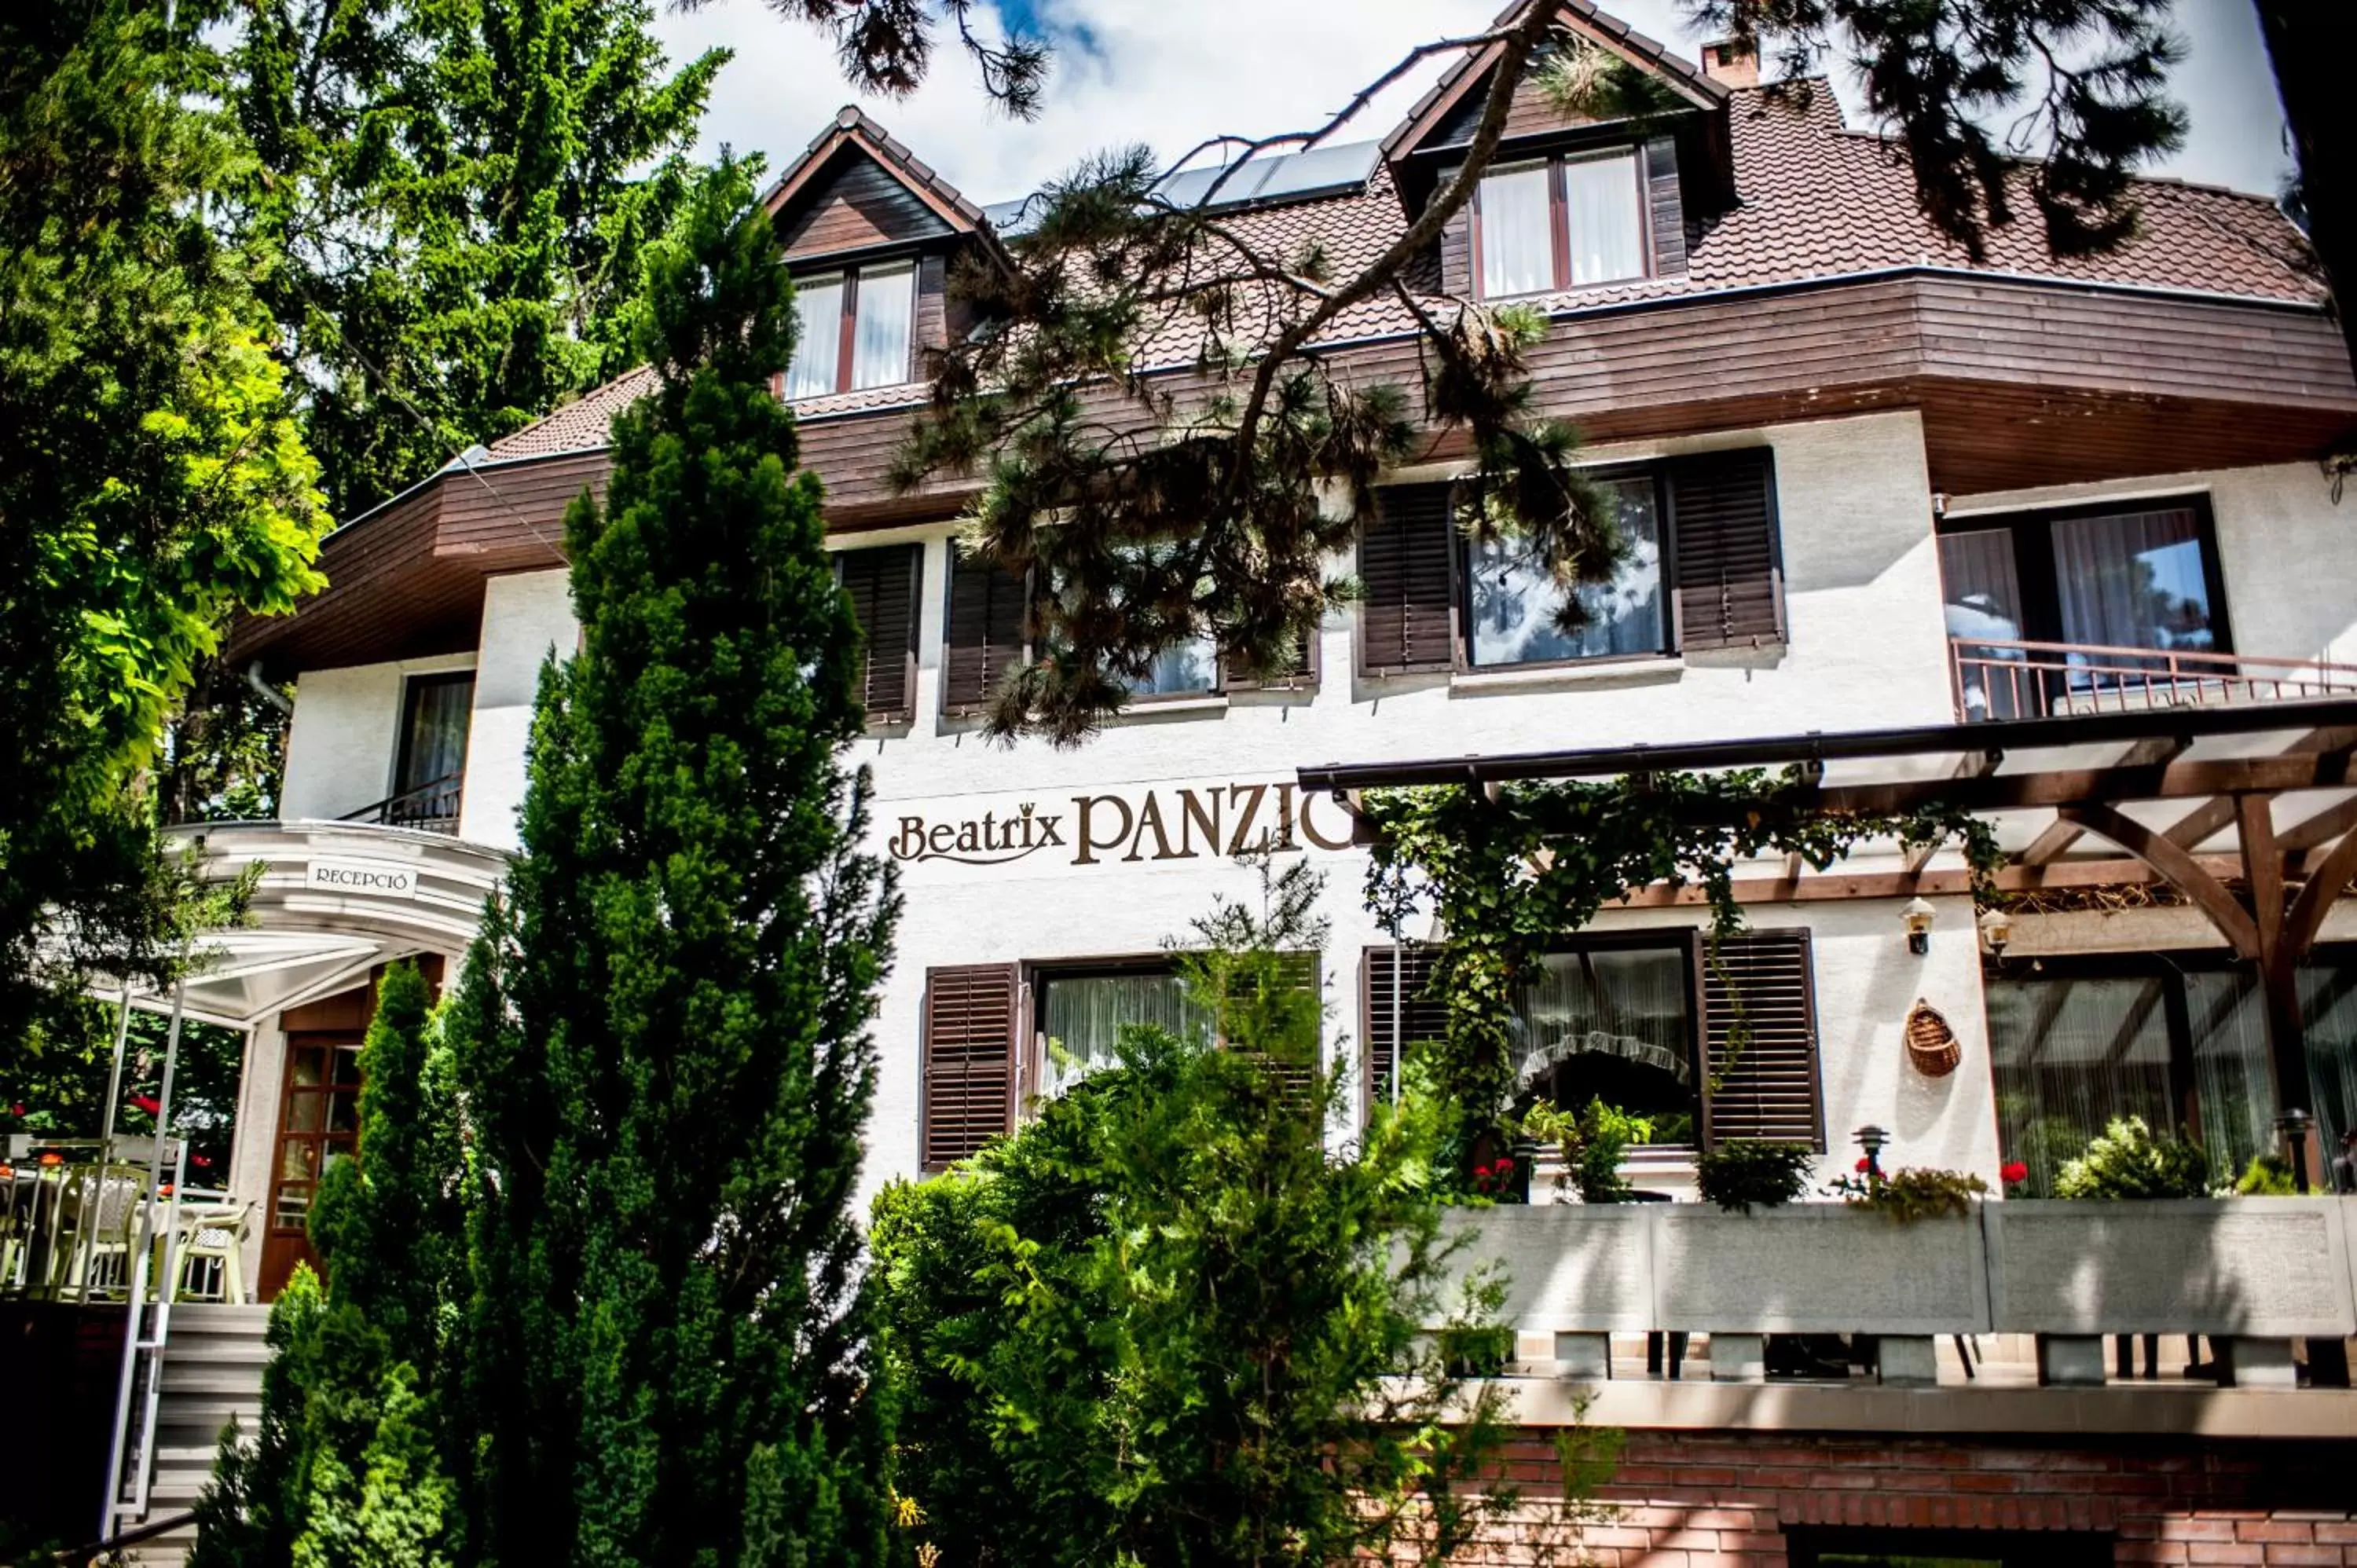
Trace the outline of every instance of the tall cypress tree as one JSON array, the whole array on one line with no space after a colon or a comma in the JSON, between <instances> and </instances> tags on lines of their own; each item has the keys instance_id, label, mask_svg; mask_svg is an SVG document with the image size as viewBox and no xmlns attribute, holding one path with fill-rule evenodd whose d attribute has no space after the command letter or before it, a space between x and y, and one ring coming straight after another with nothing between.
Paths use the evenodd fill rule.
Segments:
<instances>
[{"instance_id":1,"label":"tall cypress tree","mask_svg":"<svg viewBox=\"0 0 2357 1568\"><path fill-rule=\"evenodd\" d=\"M329 1274L326 1287L302 1269L274 1306L261 1420L253 1444L224 1442L215 1484L200 1504L194 1568L280 1568L292 1563L438 1568L457 1561L457 1497L436 1385L447 1380L445 1304L455 1300L460 1275L459 1147L446 1056L435 1047L426 983L412 964L387 972L361 1055L361 1138L366 1162L341 1161L323 1179L308 1228Z\"/></svg>"},{"instance_id":2,"label":"tall cypress tree","mask_svg":"<svg viewBox=\"0 0 2357 1568\"><path fill-rule=\"evenodd\" d=\"M641 342L661 385L617 422L607 503L578 500L566 521L582 651L543 677L518 859L451 1022L476 1161L468 1423L480 1465L470 1482L481 1554L498 1563L860 1563L882 1552L881 1448L864 1391L866 1307L848 1214L875 1070L867 1026L897 903L885 869L861 850L868 784L841 764L858 730L859 630L824 552L819 483L797 469L794 424L770 387L791 352L791 295L747 167L729 164L700 188L648 265Z\"/></svg>"}]
</instances>

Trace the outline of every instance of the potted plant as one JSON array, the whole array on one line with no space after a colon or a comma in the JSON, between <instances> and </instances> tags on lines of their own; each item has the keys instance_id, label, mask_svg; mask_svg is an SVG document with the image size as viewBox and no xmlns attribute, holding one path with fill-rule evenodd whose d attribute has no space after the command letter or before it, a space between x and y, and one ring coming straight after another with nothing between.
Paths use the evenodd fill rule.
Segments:
<instances>
[{"instance_id":1,"label":"potted plant","mask_svg":"<svg viewBox=\"0 0 2357 1568\"><path fill-rule=\"evenodd\" d=\"M1750 1214L1755 1207L1779 1208L1805 1193L1815 1156L1807 1144L1745 1141L1729 1143L1698 1155L1696 1164L1698 1185L1704 1200L1717 1204L1723 1211Z\"/></svg>"},{"instance_id":2,"label":"potted plant","mask_svg":"<svg viewBox=\"0 0 2357 1568\"><path fill-rule=\"evenodd\" d=\"M2065 1163L2054 1179L2054 1196L2064 1200L2103 1200L2196 1198L2211 1196L2211 1168L2207 1154L2191 1139L2156 1134L2140 1117L2112 1118L2104 1134L2091 1141L2082 1155Z\"/></svg>"}]
</instances>

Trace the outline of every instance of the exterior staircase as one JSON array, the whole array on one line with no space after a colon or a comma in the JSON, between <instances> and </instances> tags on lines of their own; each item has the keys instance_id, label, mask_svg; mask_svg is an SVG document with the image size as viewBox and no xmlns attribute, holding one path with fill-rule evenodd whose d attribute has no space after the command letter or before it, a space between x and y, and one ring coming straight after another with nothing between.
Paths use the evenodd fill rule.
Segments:
<instances>
[{"instance_id":1,"label":"exterior staircase","mask_svg":"<svg viewBox=\"0 0 2357 1568\"><path fill-rule=\"evenodd\" d=\"M221 1434L232 1420L246 1435L255 1431L260 1412L263 1372L269 1357L264 1337L270 1309L265 1305L179 1304L172 1308L169 1335L163 1357L156 1434L156 1447L146 1519L153 1520L187 1511L195 1505L210 1480ZM134 1564L179 1567L194 1542L194 1530L185 1527L126 1549L125 1558ZM136 1522L125 1517L120 1528L130 1529Z\"/></svg>"}]
</instances>

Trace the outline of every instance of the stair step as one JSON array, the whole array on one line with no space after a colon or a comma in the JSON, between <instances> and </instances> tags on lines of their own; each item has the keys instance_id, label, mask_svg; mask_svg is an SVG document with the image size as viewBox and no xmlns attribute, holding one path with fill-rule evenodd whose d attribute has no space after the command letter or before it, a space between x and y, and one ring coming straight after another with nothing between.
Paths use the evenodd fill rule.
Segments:
<instances>
[{"instance_id":1,"label":"stair step","mask_svg":"<svg viewBox=\"0 0 2357 1568\"><path fill-rule=\"evenodd\" d=\"M259 1337L266 1333L271 1308L266 1306L238 1305L181 1304L174 1305L167 1327L167 1337L176 1341L188 1334L213 1334Z\"/></svg>"},{"instance_id":2,"label":"stair step","mask_svg":"<svg viewBox=\"0 0 2357 1568\"><path fill-rule=\"evenodd\" d=\"M189 1429L216 1433L234 1417L244 1431L253 1430L262 1406L258 1393L244 1399L216 1396L187 1396L178 1399L166 1399L160 1402L157 1425L160 1431Z\"/></svg>"},{"instance_id":3,"label":"stair step","mask_svg":"<svg viewBox=\"0 0 2357 1568\"><path fill-rule=\"evenodd\" d=\"M231 1363L180 1363L167 1359L162 1371L161 1390L166 1400L178 1393L259 1398L262 1390L259 1367Z\"/></svg>"},{"instance_id":4,"label":"stair step","mask_svg":"<svg viewBox=\"0 0 2357 1568\"><path fill-rule=\"evenodd\" d=\"M258 1369L268 1364L273 1353L261 1339L242 1337L205 1337L184 1340L175 1334L165 1349L166 1367L194 1363L236 1364Z\"/></svg>"}]
</instances>

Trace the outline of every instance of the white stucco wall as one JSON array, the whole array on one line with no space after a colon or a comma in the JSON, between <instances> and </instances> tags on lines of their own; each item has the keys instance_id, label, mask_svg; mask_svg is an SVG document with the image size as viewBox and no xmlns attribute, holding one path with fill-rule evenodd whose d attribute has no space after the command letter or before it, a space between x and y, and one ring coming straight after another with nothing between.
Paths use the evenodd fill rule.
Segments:
<instances>
[{"instance_id":1,"label":"white stucco wall","mask_svg":"<svg viewBox=\"0 0 2357 1568\"><path fill-rule=\"evenodd\" d=\"M2208 497L2215 525L2230 628L2236 651L2255 656L2357 663L2357 487L2335 504L2330 481L2314 464L2301 463L2233 470L2201 471L2095 485L2082 485L1953 497L1950 515L2104 500L2201 495Z\"/></svg>"},{"instance_id":2,"label":"white stucco wall","mask_svg":"<svg viewBox=\"0 0 2357 1568\"><path fill-rule=\"evenodd\" d=\"M1803 424L1712 440L1596 448L1598 461L1631 460L1767 440L1774 448L1791 642L1784 649L1633 664L1620 673L1480 685L1430 676L1375 682L1356 675L1351 616L1330 617L1321 639L1322 682L1317 692L1137 710L1076 751L1033 742L1000 748L939 714L947 527L860 535L848 547L921 539L927 546L916 716L907 734L868 739L855 749L876 770L877 845L888 845L910 815L932 823L1005 814L1028 800L1076 831L1076 797L1227 782L1290 784L1297 766L1944 722L1953 715L1921 420L1904 413ZM1067 847L993 868L931 859L902 867L909 901L876 1029L883 1057L866 1186L917 1169L922 993L929 965L1082 959L1156 951L1220 896L1250 897L1252 874L1213 859L1127 862L1109 853L1079 866ZM1996 1154L1968 903L1942 914L1953 936L1924 961L1908 955L1894 906L1815 904L1753 914L1760 924L1803 920L1820 929L1816 957L1831 1169L1846 1169L1848 1130L1875 1120L1894 1133L1894 1159L1996 1173ZM1356 1052L1361 950L1385 940L1362 907L1363 854L1307 850L1327 874L1329 1049ZM1907 1069L1898 1031L1916 993L1930 994L1968 1039L1966 1068L1936 1084ZM1699 910L1621 914L1602 923L1699 923Z\"/></svg>"},{"instance_id":3,"label":"white stucco wall","mask_svg":"<svg viewBox=\"0 0 2357 1568\"><path fill-rule=\"evenodd\" d=\"M392 791L404 682L409 676L447 672L475 666L476 655L468 653L301 672L297 682L280 805L282 820L334 819L384 800Z\"/></svg>"},{"instance_id":4,"label":"white stucco wall","mask_svg":"<svg viewBox=\"0 0 2357 1568\"><path fill-rule=\"evenodd\" d=\"M1356 674L1352 615L1332 616L1322 632L1318 689L1139 708L1077 751L1030 742L998 748L940 713L947 523L845 537L844 547L920 541L926 551L914 722L851 748L876 773L875 844L885 849L911 816L946 823L1020 810L1064 813L1070 835L1080 796L1238 783L1289 786L1298 766L1945 723L1953 717L1921 422L1903 412L1819 421L1702 440L1597 447L1597 461L1623 461L1765 441L1774 448L1790 639L1781 650L1704 654L1532 681L1369 680ZM1998 1155L1969 901L1943 900L1930 955L1908 954L1893 904L1823 902L1752 909L1757 925L1804 922L1813 929L1828 1175L1849 1168L1851 1129L1874 1121L1894 1134L1889 1161L1995 1173ZM1249 897L1252 875L1216 857L1076 863L1069 847L991 867L930 860L903 866L908 903L875 1028L882 1058L866 1187L917 1168L921 996L929 966L1082 959L1155 951L1220 895ZM2357 659L2357 535L2312 468L2289 467L1953 500L1956 511L2204 490L2214 507L2237 645L2248 652ZM561 572L495 579L487 594L462 830L468 840L511 846L530 704L542 658L576 641ZM391 768L401 677L447 662L305 673L290 746L287 814L335 815L382 797ZM1330 876L1324 910L1334 928L1325 973L1334 1047L1356 1034L1361 950L1383 940L1361 905L1363 854L1310 848ZM1964 1042L1964 1066L1945 1079L1923 1079L1908 1064L1899 1031L1918 994L1943 1009ZM1698 909L1620 912L1601 924L1696 923Z\"/></svg>"},{"instance_id":5,"label":"white stucco wall","mask_svg":"<svg viewBox=\"0 0 2357 1568\"><path fill-rule=\"evenodd\" d=\"M241 1268L249 1293L259 1279L263 1239L268 1228L269 1203L285 1069L285 1036L273 1022L265 1022L248 1031L241 1074L233 1142L225 1180L227 1188L237 1201L250 1205L247 1232L241 1249Z\"/></svg>"},{"instance_id":6,"label":"white stucco wall","mask_svg":"<svg viewBox=\"0 0 2357 1568\"><path fill-rule=\"evenodd\" d=\"M517 816L524 793L526 747L540 671L551 654L569 659L577 648L579 628L572 611L567 572L560 569L494 577L487 582L459 832L467 841L508 849L517 848Z\"/></svg>"}]
</instances>

